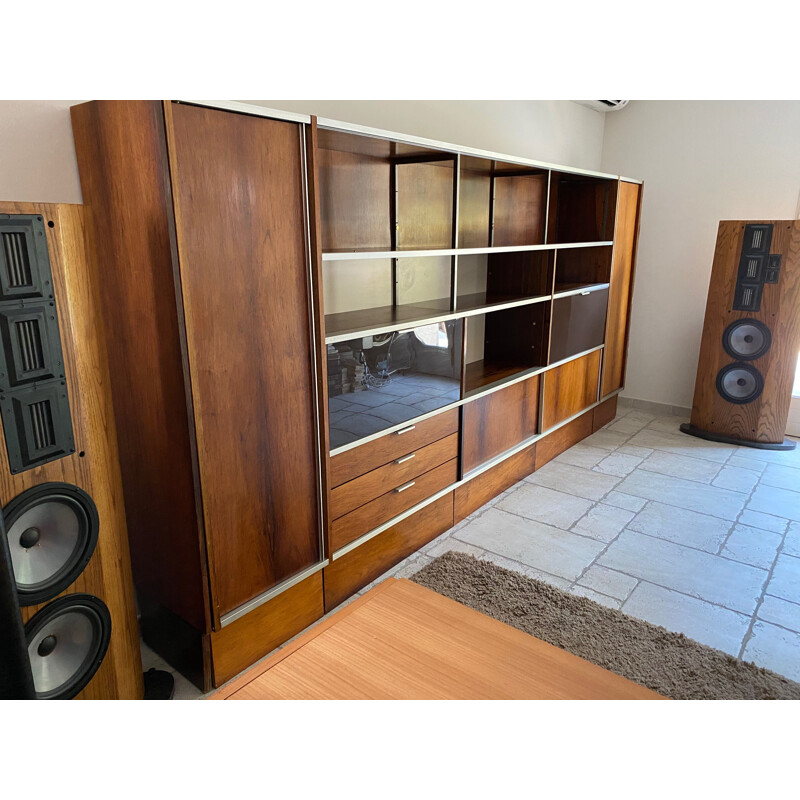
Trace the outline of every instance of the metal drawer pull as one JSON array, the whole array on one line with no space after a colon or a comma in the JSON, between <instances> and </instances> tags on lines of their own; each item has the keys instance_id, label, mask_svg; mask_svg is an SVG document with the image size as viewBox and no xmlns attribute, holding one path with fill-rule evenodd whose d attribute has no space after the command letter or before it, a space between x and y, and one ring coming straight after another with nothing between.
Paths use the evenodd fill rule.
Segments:
<instances>
[{"instance_id":1,"label":"metal drawer pull","mask_svg":"<svg viewBox=\"0 0 800 800\"><path fill-rule=\"evenodd\" d=\"M591 291L582 291L581 294L582 296L586 296L592 293L591 292Z\"/></svg>"},{"instance_id":2,"label":"metal drawer pull","mask_svg":"<svg viewBox=\"0 0 800 800\"><path fill-rule=\"evenodd\" d=\"M415 429L416 425L412 425L408 427L395 432L396 435L400 435L411 431Z\"/></svg>"},{"instance_id":3,"label":"metal drawer pull","mask_svg":"<svg viewBox=\"0 0 800 800\"><path fill-rule=\"evenodd\" d=\"M411 481L399 487L398 487L394 490L396 493L400 493L410 488L415 485L415 481Z\"/></svg>"},{"instance_id":4,"label":"metal drawer pull","mask_svg":"<svg viewBox=\"0 0 800 800\"><path fill-rule=\"evenodd\" d=\"M396 460L395 461L394 463L398 465L402 464L414 458L415 457L415 453L410 453L412 454L407 455Z\"/></svg>"}]
</instances>

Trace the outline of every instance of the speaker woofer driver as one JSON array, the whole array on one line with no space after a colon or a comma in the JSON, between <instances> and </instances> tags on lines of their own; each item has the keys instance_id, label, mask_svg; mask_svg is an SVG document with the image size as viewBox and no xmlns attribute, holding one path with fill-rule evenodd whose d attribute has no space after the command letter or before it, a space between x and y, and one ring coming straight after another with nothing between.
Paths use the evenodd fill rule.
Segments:
<instances>
[{"instance_id":1,"label":"speaker woofer driver","mask_svg":"<svg viewBox=\"0 0 800 800\"><path fill-rule=\"evenodd\" d=\"M107 607L99 598L86 594L73 594L58 599L41 609L24 627L37 699L71 699L85 687L97 671L106 654L111 634L111 618Z\"/></svg>"},{"instance_id":2,"label":"speaker woofer driver","mask_svg":"<svg viewBox=\"0 0 800 800\"><path fill-rule=\"evenodd\" d=\"M90 496L76 486L60 483L45 483L30 489L16 497L3 509L8 541L20 605L24 606L38 604L56 596L79 577L92 555L97 543L99 519L96 507Z\"/></svg>"},{"instance_id":3,"label":"speaker woofer driver","mask_svg":"<svg viewBox=\"0 0 800 800\"><path fill-rule=\"evenodd\" d=\"M722 368L717 375L716 386L719 393L726 401L737 404L744 404L752 402L760 396L764 387L764 382L761 373L750 364L742 363L735 363Z\"/></svg>"},{"instance_id":4,"label":"speaker woofer driver","mask_svg":"<svg viewBox=\"0 0 800 800\"><path fill-rule=\"evenodd\" d=\"M738 360L751 360L759 358L767 352L771 345L771 334L769 328L760 321L753 319L740 319L728 325L723 334L723 346L728 355Z\"/></svg>"}]
</instances>

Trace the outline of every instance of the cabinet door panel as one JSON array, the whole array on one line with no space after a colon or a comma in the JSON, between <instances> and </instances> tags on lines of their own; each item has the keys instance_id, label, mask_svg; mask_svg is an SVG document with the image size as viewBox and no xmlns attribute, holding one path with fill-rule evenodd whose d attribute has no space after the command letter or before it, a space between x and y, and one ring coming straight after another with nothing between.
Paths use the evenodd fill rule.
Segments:
<instances>
[{"instance_id":1,"label":"cabinet door panel","mask_svg":"<svg viewBox=\"0 0 800 800\"><path fill-rule=\"evenodd\" d=\"M190 376L213 603L222 615L319 560L317 473L307 279L300 125L179 104L167 107L167 116L187 354Z\"/></svg>"},{"instance_id":2,"label":"cabinet door panel","mask_svg":"<svg viewBox=\"0 0 800 800\"><path fill-rule=\"evenodd\" d=\"M544 382L542 427L544 431L586 409L596 401L597 397L600 363L600 349L579 358L568 362L545 373L543 377Z\"/></svg>"},{"instance_id":3,"label":"cabinet door panel","mask_svg":"<svg viewBox=\"0 0 800 800\"><path fill-rule=\"evenodd\" d=\"M638 224L638 213L641 185L621 181L620 186L607 316L601 398L623 386L631 293Z\"/></svg>"}]
</instances>

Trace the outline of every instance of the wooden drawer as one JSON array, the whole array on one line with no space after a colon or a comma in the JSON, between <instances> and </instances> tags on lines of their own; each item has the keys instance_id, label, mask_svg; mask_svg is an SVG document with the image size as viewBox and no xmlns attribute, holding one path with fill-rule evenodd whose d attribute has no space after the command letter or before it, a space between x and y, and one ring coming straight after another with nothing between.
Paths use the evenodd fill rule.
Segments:
<instances>
[{"instance_id":1,"label":"wooden drawer","mask_svg":"<svg viewBox=\"0 0 800 800\"><path fill-rule=\"evenodd\" d=\"M455 458L402 485L381 496L332 522L331 527L331 549L335 551L448 486L457 481L457 460Z\"/></svg>"},{"instance_id":2,"label":"wooden drawer","mask_svg":"<svg viewBox=\"0 0 800 800\"><path fill-rule=\"evenodd\" d=\"M552 427L587 408L597 400L601 350L595 351L550 370L543 375L544 380L542 433Z\"/></svg>"},{"instance_id":3,"label":"wooden drawer","mask_svg":"<svg viewBox=\"0 0 800 800\"><path fill-rule=\"evenodd\" d=\"M332 490L330 501L330 519L336 519L371 501L376 498L448 461L458 456L458 434L454 433L414 452L408 453L393 461L367 473Z\"/></svg>"},{"instance_id":4,"label":"wooden drawer","mask_svg":"<svg viewBox=\"0 0 800 800\"><path fill-rule=\"evenodd\" d=\"M324 571L325 611L329 611L399 562L453 526L453 493L449 493L410 516L331 563Z\"/></svg>"},{"instance_id":5,"label":"wooden drawer","mask_svg":"<svg viewBox=\"0 0 800 800\"><path fill-rule=\"evenodd\" d=\"M398 431L359 446L333 457L330 462L330 479L332 487L336 487L387 463L397 459L458 431L458 409L451 410L403 428Z\"/></svg>"}]
</instances>

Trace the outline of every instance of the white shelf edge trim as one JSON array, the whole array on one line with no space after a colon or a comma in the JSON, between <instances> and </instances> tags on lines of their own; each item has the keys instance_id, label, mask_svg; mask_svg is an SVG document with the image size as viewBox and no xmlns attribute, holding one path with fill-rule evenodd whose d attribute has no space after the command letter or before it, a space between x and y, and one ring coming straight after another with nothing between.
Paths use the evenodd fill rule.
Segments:
<instances>
[{"instance_id":1,"label":"white shelf edge trim","mask_svg":"<svg viewBox=\"0 0 800 800\"><path fill-rule=\"evenodd\" d=\"M623 389L619 389L594 403L572 416L543 432L527 439L467 474L463 478L438 492L350 543L337 550L331 555L330 560L335 561L381 533L451 492L535 443L539 440L563 427L598 406L603 402L620 393Z\"/></svg>"},{"instance_id":2,"label":"white shelf edge trim","mask_svg":"<svg viewBox=\"0 0 800 800\"><path fill-rule=\"evenodd\" d=\"M604 343L596 347L586 350L547 366L534 368L523 372L510 379L502 379L496 383L471 393L466 397L437 409L394 425L383 430L341 446L330 451L330 458L355 448L359 446L384 437L411 425L418 424L430 418L468 403L523 381L590 354L596 351L604 349Z\"/></svg>"},{"instance_id":3,"label":"white shelf edge trim","mask_svg":"<svg viewBox=\"0 0 800 800\"><path fill-rule=\"evenodd\" d=\"M598 241L594 242L509 246L477 248L465 248L426 250L384 251L323 252L322 260L326 262L335 261L370 260L431 257L463 256L498 253L525 252L613 246L613 241Z\"/></svg>"},{"instance_id":4,"label":"white shelf edge trim","mask_svg":"<svg viewBox=\"0 0 800 800\"><path fill-rule=\"evenodd\" d=\"M442 150L463 155L469 155L492 160L496 160L544 169L574 174L617 180L621 176L613 174L539 161L440 141L334 120L328 118L318 117L317 124L319 128L355 133L373 138L389 139L393 141L421 146L432 149Z\"/></svg>"},{"instance_id":5,"label":"white shelf edge trim","mask_svg":"<svg viewBox=\"0 0 800 800\"><path fill-rule=\"evenodd\" d=\"M270 108L236 101L216 100L195 100L183 99L176 102L241 113L248 115L265 117L284 121L288 121L306 124L310 124L311 119L310 115Z\"/></svg>"}]
</instances>

